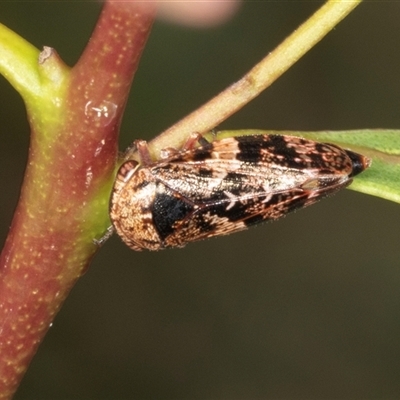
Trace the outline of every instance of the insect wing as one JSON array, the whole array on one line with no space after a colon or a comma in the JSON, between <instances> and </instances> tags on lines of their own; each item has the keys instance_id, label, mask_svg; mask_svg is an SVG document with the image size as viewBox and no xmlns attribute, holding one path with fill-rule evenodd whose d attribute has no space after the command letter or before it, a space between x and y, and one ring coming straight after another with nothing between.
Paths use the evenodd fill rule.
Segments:
<instances>
[{"instance_id":1,"label":"insect wing","mask_svg":"<svg viewBox=\"0 0 400 400\"><path fill-rule=\"evenodd\" d=\"M153 220L162 239L167 247L181 245L189 241L236 232L262 221L279 218L296 209L310 205L322 198L337 191L351 182L352 163L344 151L335 146L324 145L316 151L314 142L288 137L255 136L226 139L214 142L191 151L180 153L164 163L157 164L151 169L158 184L157 194L152 211Z\"/></svg>"}]
</instances>

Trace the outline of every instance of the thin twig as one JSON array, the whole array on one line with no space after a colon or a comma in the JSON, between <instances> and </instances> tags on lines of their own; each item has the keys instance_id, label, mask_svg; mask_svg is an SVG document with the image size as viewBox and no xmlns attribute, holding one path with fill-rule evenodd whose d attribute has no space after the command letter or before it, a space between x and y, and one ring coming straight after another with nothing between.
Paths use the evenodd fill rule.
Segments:
<instances>
[{"instance_id":1,"label":"thin twig","mask_svg":"<svg viewBox=\"0 0 400 400\"><path fill-rule=\"evenodd\" d=\"M153 156L158 157L162 149L168 147L179 148L187 136L194 132L204 133L209 131L240 109L269 86L327 34L333 28L363 0L330 0L324 5L286 39L272 52L248 72L245 76L195 111L162 133L150 143L150 151Z\"/></svg>"}]
</instances>

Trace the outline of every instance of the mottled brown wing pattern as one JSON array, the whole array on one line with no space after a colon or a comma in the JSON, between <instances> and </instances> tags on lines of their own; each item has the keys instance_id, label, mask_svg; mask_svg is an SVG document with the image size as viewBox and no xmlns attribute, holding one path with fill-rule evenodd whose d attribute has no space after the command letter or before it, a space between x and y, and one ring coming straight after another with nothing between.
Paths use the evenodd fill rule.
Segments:
<instances>
[{"instance_id":1,"label":"mottled brown wing pattern","mask_svg":"<svg viewBox=\"0 0 400 400\"><path fill-rule=\"evenodd\" d=\"M237 232L262 221L277 219L296 209L308 206L350 184L353 176L361 172L369 166L369 160L363 156L332 145L288 136L268 135L258 135L229 138L215 141L196 148L172 154L168 159L140 166L131 161L123 164L117 177L114 192L111 200L110 217L117 232L130 247L136 250L145 249L156 250L168 247L181 247L190 242L202 239Z\"/></svg>"}]
</instances>

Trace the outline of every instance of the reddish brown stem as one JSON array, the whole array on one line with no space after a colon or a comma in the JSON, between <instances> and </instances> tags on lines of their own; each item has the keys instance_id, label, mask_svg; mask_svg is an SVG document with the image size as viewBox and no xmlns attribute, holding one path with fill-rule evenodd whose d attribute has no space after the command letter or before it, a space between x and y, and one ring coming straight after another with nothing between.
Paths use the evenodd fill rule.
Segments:
<instances>
[{"instance_id":1,"label":"reddish brown stem","mask_svg":"<svg viewBox=\"0 0 400 400\"><path fill-rule=\"evenodd\" d=\"M34 102L29 104L28 115L32 129L29 159L19 202L5 246L0 257L0 398L10 398L15 391L40 342L73 285L86 269L96 249L92 239L101 233L108 223L107 204L118 150L117 139L120 121L134 73L151 26L154 10L145 2L109 2L105 4L94 33L77 65L64 78L67 82L63 98L57 97L60 93L49 93L39 103L47 107L46 113L35 108ZM56 53L47 49L38 68L43 75L54 77L54 68L65 71Z\"/></svg>"}]
</instances>

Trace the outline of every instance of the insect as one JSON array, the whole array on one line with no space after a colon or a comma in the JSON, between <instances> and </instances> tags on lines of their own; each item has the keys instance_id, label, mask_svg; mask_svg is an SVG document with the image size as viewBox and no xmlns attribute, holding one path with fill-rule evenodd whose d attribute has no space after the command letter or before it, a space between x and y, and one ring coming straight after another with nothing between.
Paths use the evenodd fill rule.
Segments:
<instances>
[{"instance_id":1,"label":"insect","mask_svg":"<svg viewBox=\"0 0 400 400\"><path fill-rule=\"evenodd\" d=\"M197 140L192 138L181 151L167 151L166 158L153 162L150 158L146 142L138 140L137 147L142 161L129 160L122 164L117 175L110 203L110 217L116 231L125 243L134 250L156 250L184 246L190 242L243 230L252 225L269 220L275 220L294 210L308 206L350 184L353 177L369 167L371 161L366 157L329 143L320 143L296 137L276 135L252 135L227 138L210 142L199 140L200 145L196 148Z\"/></svg>"}]
</instances>

